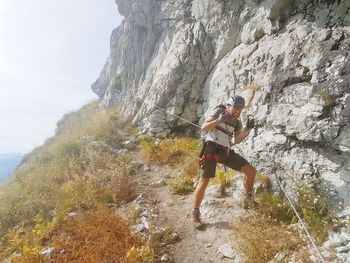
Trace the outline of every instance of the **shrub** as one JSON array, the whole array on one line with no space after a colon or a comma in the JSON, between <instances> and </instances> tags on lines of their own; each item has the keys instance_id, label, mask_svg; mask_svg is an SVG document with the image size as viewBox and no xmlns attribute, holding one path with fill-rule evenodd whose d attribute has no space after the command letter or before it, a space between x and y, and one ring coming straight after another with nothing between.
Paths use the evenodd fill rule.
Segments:
<instances>
[{"instance_id":1,"label":"shrub","mask_svg":"<svg viewBox=\"0 0 350 263\"><path fill-rule=\"evenodd\" d=\"M217 169L215 177L212 180L211 178L210 184L218 185L221 187L221 191L224 196L225 192L225 189L230 186L232 178L236 175L236 172L231 170L231 169L227 172L225 172L221 169Z\"/></svg>"},{"instance_id":2,"label":"shrub","mask_svg":"<svg viewBox=\"0 0 350 263\"><path fill-rule=\"evenodd\" d=\"M41 216L36 216L31 222L21 227L10 230L5 237L8 246L7 247L10 251L14 251L18 252L22 255L16 259L16 262L41 262L42 260L39 254L43 247L43 240L50 235L57 225L58 223L58 218L54 217L53 219Z\"/></svg>"},{"instance_id":3,"label":"shrub","mask_svg":"<svg viewBox=\"0 0 350 263\"><path fill-rule=\"evenodd\" d=\"M193 158L197 160L200 149L201 143L199 140L188 138L164 139L163 141L159 141L156 139L149 137L141 141L140 145L143 152L147 159L151 162L162 164L166 164L174 166L183 166L183 162L189 157Z\"/></svg>"},{"instance_id":4,"label":"shrub","mask_svg":"<svg viewBox=\"0 0 350 263\"><path fill-rule=\"evenodd\" d=\"M84 221L74 220L66 220L62 226L54 233L48 243L52 246L56 248L53 258L51 262L89 262L93 263L98 262L145 262L152 259L154 256L152 251L147 244L142 241L131 233L128 227L120 218L111 215L107 209L99 208L95 211L89 211L84 213L85 217Z\"/></svg>"},{"instance_id":5,"label":"shrub","mask_svg":"<svg viewBox=\"0 0 350 263\"><path fill-rule=\"evenodd\" d=\"M237 248L247 257L247 262L254 263L268 262L270 260L279 252L286 252L295 251L300 247L306 245L305 241L301 238L299 233L297 230L289 229L287 226L278 224L273 220L265 217L255 217L253 218L249 218L239 219L234 222L232 226L235 233L236 243Z\"/></svg>"},{"instance_id":6,"label":"shrub","mask_svg":"<svg viewBox=\"0 0 350 263\"><path fill-rule=\"evenodd\" d=\"M171 181L170 186L173 192L180 194L187 194L193 191L194 189L193 184L194 184L193 180L194 179L187 175L180 175Z\"/></svg>"}]
</instances>

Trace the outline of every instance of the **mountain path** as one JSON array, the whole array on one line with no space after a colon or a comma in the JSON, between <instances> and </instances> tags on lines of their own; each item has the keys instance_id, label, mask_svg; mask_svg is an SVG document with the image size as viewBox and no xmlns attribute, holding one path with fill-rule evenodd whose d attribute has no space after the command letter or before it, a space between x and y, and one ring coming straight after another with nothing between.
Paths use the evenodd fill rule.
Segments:
<instances>
[{"instance_id":1,"label":"mountain path","mask_svg":"<svg viewBox=\"0 0 350 263\"><path fill-rule=\"evenodd\" d=\"M167 245L161 249L157 262L186 263L206 263L229 262L241 263L246 261L234 249L234 233L230 226L231 222L235 219L250 216L250 212L243 209L239 206L237 197L229 196L218 198L212 196L206 193L201 208L202 218L206 224L204 230L200 231L193 228L191 221L190 215L193 205L193 193L186 195L181 195L172 193L169 185L172 178L178 176L180 171L168 166L152 165L147 164L143 157L141 152L136 152L137 161L150 166L150 171L145 172L140 176L136 178L138 187L138 192L155 205L158 212L158 218L156 218L154 224L158 226L169 227L179 234L181 241L174 244ZM165 186L157 187L152 187L153 184L162 180L166 182ZM226 248L225 256L217 252L224 244Z\"/></svg>"}]
</instances>

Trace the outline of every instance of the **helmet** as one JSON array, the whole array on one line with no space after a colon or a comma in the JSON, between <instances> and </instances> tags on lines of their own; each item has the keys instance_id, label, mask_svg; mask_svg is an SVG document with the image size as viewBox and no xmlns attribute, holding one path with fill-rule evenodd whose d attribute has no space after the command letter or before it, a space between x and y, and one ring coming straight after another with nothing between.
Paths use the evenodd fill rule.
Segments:
<instances>
[{"instance_id":1,"label":"helmet","mask_svg":"<svg viewBox=\"0 0 350 263\"><path fill-rule=\"evenodd\" d=\"M245 106L245 102L244 98L238 95L233 95L235 96L230 97L226 103L226 105L232 106L235 107L240 108Z\"/></svg>"}]
</instances>

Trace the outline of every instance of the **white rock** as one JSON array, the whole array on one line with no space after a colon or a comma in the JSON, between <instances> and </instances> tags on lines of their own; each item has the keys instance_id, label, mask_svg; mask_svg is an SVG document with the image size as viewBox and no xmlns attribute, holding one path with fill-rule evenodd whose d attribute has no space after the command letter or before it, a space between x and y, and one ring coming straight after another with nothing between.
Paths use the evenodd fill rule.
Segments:
<instances>
[{"instance_id":1,"label":"white rock","mask_svg":"<svg viewBox=\"0 0 350 263\"><path fill-rule=\"evenodd\" d=\"M344 253L350 251L350 244L349 244L345 246L342 246L336 247L336 252L339 253Z\"/></svg>"},{"instance_id":2,"label":"white rock","mask_svg":"<svg viewBox=\"0 0 350 263\"><path fill-rule=\"evenodd\" d=\"M145 225L142 223L135 225L131 227L131 231L135 234L139 233L146 229Z\"/></svg>"},{"instance_id":3,"label":"white rock","mask_svg":"<svg viewBox=\"0 0 350 263\"><path fill-rule=\"evenodd\" d=\"M344 218L348 216L350 216L350 206L347 207L341 211L336 214L336 217L339 218Z\"/></svg>"},{"instance_id":4,"label":"white rock","mask_svg":"<svg viewBox=\"0 0 350 263\"><path fill-rule=\"evenodd\" d=\"M142 194L141 194L137 196L133 202L139 205L142 205L144 203L144 199Z\"/></svg>"},{"instance_id":5,"label":"white rock","mask_svg":"<svg viewBox=\"0 0 350 263\"><path fill-rule=\"evenodd\" d=\"M78 213L76 212L71 212L67 215L70 217L74 217L78 216Z\"/></svg>"},{"instance_id":6,"label":"white rock","mask_svg":"<svg viewBox=\"0 0 350 263\"><path fill-rule=\"evenodd\" d=\"M151 171L151 167L148 165L143 165L141 168L141 172L147 172Z\"/></svg>"},{"instance_id":7,"label":"white rock","mask_svg":"<svg viewBox=\"0 0 350 263\"><path fill-rule=\"evenodd\" d=\"M40 252L39 254L44 257L50 257L53 253L55 250L55 248L53 247L45 247L47 248L43 248Z\"/></svg>"},{"instance_id":8,"label":"white rock","mask_svg":"<svg viewBox=\"0 0 350 263\"><path fill-rule=\"evenodd\" d=\"M349 241L347 236L341 233L332 233L330 237L329 236L329 240L324 243L325 247L337 247L343 245L344 243L348 243Z\"/></svg>"},{"instance_id":9,"label":"white rock","mask_svg":"<svg viewBox=\"0 0 350 263\"><path fill-rule=\"evenodd\" d=\"M121 144L125 147L125 148L129 150L133 150L137 148L137 145L133 142L129 140L126 141Z\"/></svg>"},{"instance_id":10,"label":"white rock","mask_svg":"<svg viewBox=\"0 0 350 263\"><path fill-rule=\"evenodd\" d=\"M229 258L234 259L236 255L235 251L232 249L231 245L230 245L226 243L227 244L223 244L219 246L217 253L223 256L224 257L225 257Z\"/></svg>"},{"instance_id":11,"label":"white rock","mask_svg":"<svg viewBox=\"0 0 350 263\"><path fill-rule=\"evenodd\" d=\"M150 186L154 188L157 188L162 187L166 185L166 183L164 179L161 179L161 180L151 183L151 184Z\"/></svg>"},{"instance_id":12,"label":"white rock","mask_svg":"<svg viewBox=\"0 0 350 263\"><path fill-rule=\"evenodd\" d=\"M165 262L169 261L169 255L168 254L164 254L162 255L160 260L163 262Z\"/></svg>"},{"instance_id":13,"label":"white rock","mask_svg":"<svg viewBox=\"0 0 350 263\"><path fill-rule=\"evenodd\" d=\"M220 185L209 185L206 190L205 195L209 197L221 198L223 197L222 188Z\"/></svg>"},{"instance_id":14,"label":"white rock","mask_svg":"<svg viewBox=\"0 0 350 263\"><path fill-rule=\"evenodd\" d=\"M144 229L148 230L147 229L149 228L149 224L147 220L147 217L145 216L141 216L141 218L140 219L144 226Z\"/></svg>"}]
</instances>

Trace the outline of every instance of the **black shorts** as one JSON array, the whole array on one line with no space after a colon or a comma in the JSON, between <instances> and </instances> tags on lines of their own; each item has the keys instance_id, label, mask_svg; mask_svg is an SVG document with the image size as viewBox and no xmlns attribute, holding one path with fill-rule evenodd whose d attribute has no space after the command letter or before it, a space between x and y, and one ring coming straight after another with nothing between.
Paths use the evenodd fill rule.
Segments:
<instances>
[{"instance_id":1,"label":"black shorts","mask_svg":"<svg viewBox=\"0 0 350 263\"><path fill-rule=\"evenodd\" d=\"M202 177L207 178L211 178L215 177L217 163L220 163L237 171L241 171L241 168L246 165L250 165L250 163L245 159L238 154L233 151L235 150L230 150L228 155L228 148L215 143L216 142L207 141L209 142L205 142L204 148L201 154L200 159L200 167L201 171L200 173Z\"/></svg>"}]
</instances>

